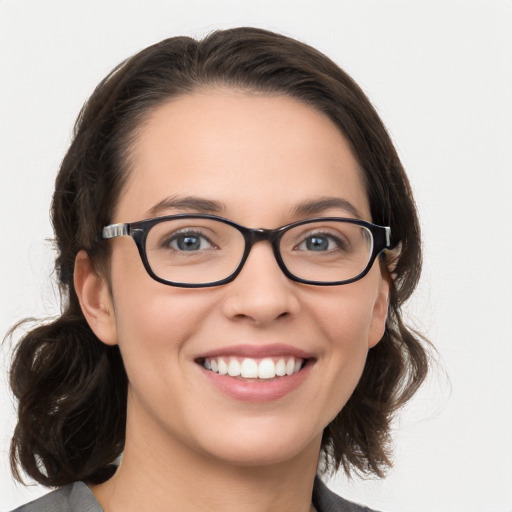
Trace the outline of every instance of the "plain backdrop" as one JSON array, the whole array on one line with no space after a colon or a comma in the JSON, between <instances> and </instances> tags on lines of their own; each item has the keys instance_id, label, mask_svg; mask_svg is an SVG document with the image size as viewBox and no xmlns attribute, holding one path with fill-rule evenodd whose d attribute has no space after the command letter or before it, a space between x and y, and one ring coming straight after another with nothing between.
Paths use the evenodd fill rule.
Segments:
<instances>
[{"instance_id":1,"label":"plain backdrop","mask_svg":"<svg viewBox=\"0 0 512 512\"><path fill-rule=\"evenodd\" d=\"M169 36L185 34L200 37L217 28L250 25L275 30L300 39L322 50L353 76L370 97L390 131L413 184L424 232L425 267L418 294L408 305L408 320L428 335L438 349L441 365L395 424L395 466L386 480L349 480L338 474L329 483L341 495L386 512L512 512L512 295L512 197L512 0L393 1L389 0L259 0L169 0L0 0L0 331L2 336L15 321L28 316L44 317L58 312L58 294L51 280L53 254L48 209L58 165L67 148L74 118L97 82L118 62L149 44ZM8 444L14 424L14 404L7 386L7 364L11 347L4 343L0 371L0 511L6 511L47 491L40 486L23 487L14 483L8 467Z\"/></svg>"}]
</instances>

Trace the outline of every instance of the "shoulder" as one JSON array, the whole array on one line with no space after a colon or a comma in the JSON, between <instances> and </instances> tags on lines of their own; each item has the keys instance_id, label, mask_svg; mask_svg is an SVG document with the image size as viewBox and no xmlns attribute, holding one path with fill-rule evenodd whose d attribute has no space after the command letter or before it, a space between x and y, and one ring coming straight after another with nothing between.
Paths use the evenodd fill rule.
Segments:
<instances>
[{"instance_id":1,"label":"shoulder","mask_svg":"<svg viewBox=\"0 0 512 512\"><path fill-rule=\"evenodd\" d=\"M41 497L12 511L13 512L103 512L103 510L86 484L82 482L75 482L52 492Z\"/></svg>"},{"instance_id":2,"label":"shoulder","mask_svg":"<svg viewBox=\"0 0 512 512\"><path fill-rule=\"evenodd\" d=\"M315 481L313 493L313 502L318 512L377 512L364 506L353 503L346 500L337 495L327 488L327 486L317 477Z\"/></svg>"}]
</instances>

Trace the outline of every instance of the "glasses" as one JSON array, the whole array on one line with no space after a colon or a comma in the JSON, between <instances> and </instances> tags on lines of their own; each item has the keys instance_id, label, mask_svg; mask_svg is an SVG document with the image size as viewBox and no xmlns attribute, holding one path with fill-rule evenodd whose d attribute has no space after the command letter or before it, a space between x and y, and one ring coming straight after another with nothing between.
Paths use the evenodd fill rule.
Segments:
<instances>
[{"instance_id":1,"label":"glasses","mask_svg":"<svg viewBox=\"0 0 512 512\"><path fill-rule=\"evenodd\" d=\"M353 282L365 276L380 253L391 246L391 229L356 219L331 217L302 220L274 229L250 229L222 217L199 214L178 214L122 224L114 224L104 227L101 234L101 239L111 239L123 236L131 236L135 242L146 271L155 280L167 285L189 288L218 286L233 281L242 269L254 244L263 241L270 242L278 266L289 279L300 283L322 286L340 285Z\"/></svg>"}]
</instances>

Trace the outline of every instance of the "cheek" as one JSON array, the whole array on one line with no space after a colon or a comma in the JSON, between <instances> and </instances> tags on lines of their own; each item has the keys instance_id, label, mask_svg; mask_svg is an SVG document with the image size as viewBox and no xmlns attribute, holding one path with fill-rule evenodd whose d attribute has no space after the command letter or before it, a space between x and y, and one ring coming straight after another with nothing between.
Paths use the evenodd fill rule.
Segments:
<instances>
[{"instance_id":1,"label":"cheek","mask_svg":"<svg viewBox=\"0 0 512 512\"><path fill-rule=\"evenodd\" d=\"M322 360L318 362L323 366L322 377L322 388L328 404L325 410L325 419L326 423L333 419L345 404L355 388L362 374L368 353L371 338L375 288L369 286L363 280L337 289L333 288L327 291L323 290L310 305L312 323L323 343Z\"/></svg>"},{"instance_id":2,"label":"cheek","mask_svg":"<svg viewBox=\"0 0 512 512\"><path fill-rule=\"evenodd\" d=\"M164 354L180 355L183 342L192 336L198 324L197 318L204 312L205 306L187 290L169 287L155 281L146 272L134 247L128 246L114 252L112 258L112 285L116 327L119 345L129 377L141 372L149 373L154 372L156 368L171 364L175 360L168 357L163 358ZM143 360L146 364L140 364Z\"/></svg>"},{"instance_id":3,"label":"cheek","mask_svg":"<svg viewBox=\"0 0 512 512\"><path fill-rule=\"evenodd\" d=\"M112 264L112 284L116 326L119 346L131 386L135 389L168 388L170 380L175 376L179 384L181 370L196 348L201 331L205 329L205 319L209 318L216 303L213 291L196 290L166 286L152 279L146 272L141 262L129 257L126 250Z\"/></svg>"},{"instance_id":4,"label":"cheek","mask_svg":"<svg viewBox=\"0 0 512 512\"><path fill-rule=\"evenodd\" d=\"M178 338L181 330L185 330L194 325L193 319L195 308L190 305L191 300L195 306L199 306L197 298L194 302L188 290L164 285L151 278L146 271L140 258L134 243L130 238L121 239L113 252L111 266L113 299L115 310L116 323L121 345L129 340L137 340L151 344L167 343L173 338Z\"/></svg>"},{"instance_id":5,"label":"cheek","mask_svg":"<svg viewBox=\"0 0 512 512\"><path fill-rule=\"evenodd\" d=\"M367 343L372 322L375 301L373 289L361 280L342 287L323 290L310 302L311 317L326 339L330 340L333 349L344 347L348 349L351 347L356 348L362 346L363 349L367 349Z\"/></svg>"},{"instance_id":6,"label":"cheek","mask_svg":"<svg viewBox=\"0 0 512 512\"><path fill-rule=\"evenodd\" d=\"M181 294L179 290L169 288L155 282L156 286L151 285L145 290L139 288L135 290L120 289L118 299L114 298L118 336L121 350L125 352L129 349L136 349L142 353L147 352L148 357L159 357L159 352L163 350L176 352L181 349L185 342L193 337L199 326L199 319L204 316L208 306L196 298Z\"/></svg>"},{"instance_id":7,"label":"cheek","mask_svg":"<svg viewBox=\"0 0 512 512\"><path fill-rule=\"evenodd\" d=\"M119 300L115 301L119 346L129 382L129 412L137 425L146 425L149 418L165 419L166 428L178 428L170 410L183 417L186 406L183 401L191 385L188 374L184 370L190 363L190 354L201 325L200 318L205 315L206 306L197 298L184 295L178 290L166 287L155 282L156 288L151 284L146 290L139 289L130 294L127 287L119 289Z\"/></svg>"}]
</instances>

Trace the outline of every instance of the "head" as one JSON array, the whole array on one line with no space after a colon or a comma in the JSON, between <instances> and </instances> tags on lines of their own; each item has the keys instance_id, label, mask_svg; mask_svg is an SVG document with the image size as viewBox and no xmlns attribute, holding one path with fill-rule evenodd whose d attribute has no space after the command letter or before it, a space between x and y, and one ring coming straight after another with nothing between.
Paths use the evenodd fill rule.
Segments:
<instances>
[{"instance_id":1,"label":"head","mask_svg":"<svg viewBox=\"0 0 512 512\"><path fill-rule=\"evenodd\" d=\"M101 341L85 319L75 287L77 258L88 261L112 298L117 294L112 244L97 237L103 227L116 222L128 222L142 219L128 217L127 202L134 193L137 163L144 151L144 134L157 129L159 118L170 108L202 114L201 101L227 102L221 109L240 108L248 115L256 98L267 102L262 111L289 107L300 117L302 112L327 130L334 139L338 135L345 156L351 163L358 196L370 222L391 228L395 250L380 256L373 273L379 287L385 291L385 312L380 333L375 332L362 360L361 372L354 376L353 389L342 400L342 407L326 425L320 442L327 466L382 474L389 462L389 426L394 413L412 396L426 374L426 355L417 338L402 324L400 307L417 285L421 264L419 228L409 183L387 132L372 105L352 79L321 53L294 40L258 29L243 28L216 32L199 42L185 37L167 39L146 49L118 66L96 89L78 117L73 141L57 177L52 214L59 253L56 264L67 307L58 324L60 331L66 331L76 348L72 366L79 375L60 390L60 408L70 416L79 409L90 424L90 439L63 418L61 428L68 432L69 446L58 447L63 455L59 460L50 457L51 446L21 448L23 429L19 425L13 448L30 475L44 482L32 461L39 456L53 485L72 479L102 479L101 470L123 450L125 431L127 379L116 336L100 335ZM20 401L26 393L27 384L13 371L13 387ZM86 411L84 405L97 395L103 397L97 407L102 407L103 415ZM50 335L42 331L25 354L35 359L38 346ZM313 292L326 298L336 296L335 287ZM67 454L80 453L68 465L67 473L61 469ZM208 296L204 291L194 289L195 295L185 297L189 301ZM278 227L282 225L254 226L247 220L248 227ZM293 174L282 175L293 181Z\"/></svg>"}]
</instances>

